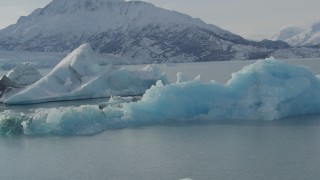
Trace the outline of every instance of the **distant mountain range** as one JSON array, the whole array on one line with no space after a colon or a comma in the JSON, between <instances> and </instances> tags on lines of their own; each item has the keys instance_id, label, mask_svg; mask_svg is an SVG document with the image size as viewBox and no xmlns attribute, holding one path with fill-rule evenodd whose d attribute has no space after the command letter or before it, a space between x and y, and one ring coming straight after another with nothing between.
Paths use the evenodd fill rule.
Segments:
<instances>
[{"instance_id":1,"label":"distant mountain range","mask_svg":"<svg viewBox=\"0 0 320 180\"><path fill-rule=\"evenodd\" d=\"M320 21L309 26L293 26L287 27L283 29L271 39L278 41L283 41L288 43L291 47L292 48L282 49L278 50L270 54L273 56L280 58L319 58L320 56Z\"/></svg>"},{"instance_id":2,"label":"distant mountain range","mask_svg":"<svg viewBox=\"0 0 320 180\"><path fill-rule=\"evenodd\" d=\"M175 11L169 11L141 1L107 0L54 0L45 7L38 9L28 16L20 18L17 23L6 28L0 31L0 49L12 51L20 50L36 52L69 52L84 43L90 43L94 50L100 53L104 53L126 58L138 59L137 63L185 62L210 61L257 59L267 57L271 55L284 54L292 50L288 43L281 41L264 40L260 42L248 40L241 37L219 27L214 25L208 24L203 21ZM281 40L287 39L279 38Z\"/></svg>"},{"instance_id":3,"label":"distant mountain range","mask_svg":"<svg viewBox=\"0 0 320 180\"><path fill-rule=\"evenodd\" d=\"M279 40L284 41L295 47L300 46L316 46L320 47L320 21L318 22L313 24L309 26L303 27L296 26L292 26L282 29L278 34L273 37L273 40Z\"/></svg>"}]
</instances>

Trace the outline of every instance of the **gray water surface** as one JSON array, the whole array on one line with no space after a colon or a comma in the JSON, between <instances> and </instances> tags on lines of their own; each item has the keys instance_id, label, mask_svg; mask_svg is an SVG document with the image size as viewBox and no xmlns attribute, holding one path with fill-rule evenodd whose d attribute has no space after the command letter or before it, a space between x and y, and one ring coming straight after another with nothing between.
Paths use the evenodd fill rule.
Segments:
<instances>
[{"instance_id":1,"label":"gray water surface","mask_svg":"<svg viewBox=\"0 0 320 180\"><path fill-rule=\"evenodd\" d=\"M306 179L311 180L318 180L320 176L320 116L307 116L275 121L211 122L177 123L158 126L107 131L99 135L86 137L30 137L24 136L0 137L0 180L6 180L21 179L40 180L46 179L53 180L75 179L80 180L86 180L90 179L99 180L175 180L187 178L195 180L298 180Z\"/></svg>"}]
</instances>

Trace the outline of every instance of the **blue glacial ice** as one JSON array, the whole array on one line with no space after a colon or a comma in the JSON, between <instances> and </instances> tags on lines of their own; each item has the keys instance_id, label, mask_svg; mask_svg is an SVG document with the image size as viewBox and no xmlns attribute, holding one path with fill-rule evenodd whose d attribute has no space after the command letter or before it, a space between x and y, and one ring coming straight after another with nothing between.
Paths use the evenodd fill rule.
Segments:
<instances>
[{"instance_id":1,"label":"blue glacial ice","mask_svg":"<svg viewBox=\"0 0 320 180\"><path fill-rule=\"evenodd\" d=\"M225 84L221 84L214 81L207 83L202 82L199 77L193 80L188 80L182 73L178 73L178 79L176 83L169 84L165 85L160 81L145 92L140 101L132 102L127 98L113 98L107 103L105 108L101 110L97 105L88 105L77 107L46 109L37 109L31 117L17 116L26 118L22 122L24 134L56 134L85 135L98 133L108 129L121 128L133 126L150 125L173 121L206 120L273 120L286 117L320 113L320 81L308 68L289 65L281 61L272 59L266 59L247 66L238 72L232 74L232 78Z\"/></svg>"}]
</instances>

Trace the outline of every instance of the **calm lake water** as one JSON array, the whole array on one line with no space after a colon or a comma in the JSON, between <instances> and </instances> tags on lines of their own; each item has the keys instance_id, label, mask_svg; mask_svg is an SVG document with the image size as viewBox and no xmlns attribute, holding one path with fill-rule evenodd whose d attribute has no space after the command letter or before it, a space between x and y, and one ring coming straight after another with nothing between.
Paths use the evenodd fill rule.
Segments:
<instances>
[{"instance_id":1,"label":"calm lake water","mask_svg":"<svg viewBox=\"0 0 320 180\"><path fill-rule=\"evenodd\" d=\"M94 136L59 137L51 136L22 136L0 137L0 180L41 180L45 179L52 180L67 180L71 179L80 180L177 180L185 179L206 180L318 180L320 176L320 115L290 118L274 121L237 121L207 122L203 121L184 123L176 123L145 127L110 130ZM178 71L184 72L192 77L200 73L204 81L214 79L220 82L225 82L230 78L230 73L239 70L243 65L253 63L249 61L245 62L228 62L187 64L159 66L169 74L171 81L175 80L174 74ZM95 104L108 100L106 99L53 103L25 106L0 106L0 111L10 109L19 112L27 112L36 108L45 107L77 106L83 104ZM310 67L316 74L320 74L320 60L315 58L310 60L293 60L289 63L298 64L303 64ZM137 68L140 66L130 66L130 68Z\"/></svg>"},{"instance_id":2,"label":"calm lake water","mask_svg":"<svg viewBox=\"0 0 320 180\"><path fill-rule=\"evenodd\" d=\"M93 179L98 180L177 180L188 178L195 180L258 180L299 180L303 179L318 180L320 176L320 116L310 116L269 122L221 122L209 123L203 122L184 124L173 124L133 129L126 129L107 131L98 135L86 137L0 137L0 180L22 179L39 180L47 179L54 180L74 179L81 180Z\"/></svg>"}]
</instances>

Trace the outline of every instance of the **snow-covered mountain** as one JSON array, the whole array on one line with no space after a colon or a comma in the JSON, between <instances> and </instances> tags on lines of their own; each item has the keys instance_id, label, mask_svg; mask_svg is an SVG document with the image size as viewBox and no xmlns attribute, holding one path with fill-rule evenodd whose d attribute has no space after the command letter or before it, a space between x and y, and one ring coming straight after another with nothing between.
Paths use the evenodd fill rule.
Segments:
<instances>
[{"instance_id":1,"label":"snow-covered mountain","mask_svg":"<svg viewBox=\"0 0 320 180\"><path fill-rule=\"evenodd\" d=\"M38 9L28 16L20 18L17 23L6 28L0 31L0 49L5 50L24 50L38 52L69 52L84 43L90 43L94 50L101 53L107 53L126 58L140 59L139 63L162 62L181 62L204 61L239 59L248 59L263 58L269 55L274 50L278 49L289 48L289 44L279 41L275 42L266 40L260 42L250 41L214 25L208 24L200 20L178 12L166 10L155 6L149 3L139 1L109 0L54 0L45 7Z\"/></svg>"},{"instance_id":2,"label":"snow-covered mountain","mask_svg":"<svg viewBox=\"0 0 320 180\"><path fill-rule=\"evenodd\" d=\"M284 41L288 43L293 46L319 46L320 44L320 21L318 22L313 24L309 26L302 27L296 26L287 27L283 29L277 34L273 37L273 40L279 40Z\"/></svg>"}]
</instances>

